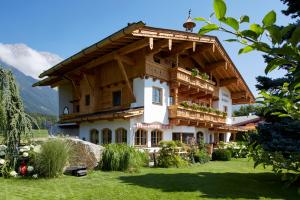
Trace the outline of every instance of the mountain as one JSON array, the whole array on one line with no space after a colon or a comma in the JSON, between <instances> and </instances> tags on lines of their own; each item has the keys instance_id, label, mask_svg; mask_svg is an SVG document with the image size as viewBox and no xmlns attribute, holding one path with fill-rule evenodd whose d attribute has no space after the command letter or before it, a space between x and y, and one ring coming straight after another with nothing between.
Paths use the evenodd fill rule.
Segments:
<instances>
[{"instance_id":1,"label":"mountain","mask_svg":"<svg viewBox=\"0 0 300 200\"><path fill-rule=\"evenodd\" d=\"M0 66L6 69L7 69L11 70L15 77L18 85L19 85L19 88L20 94L23 99L25 110L27 112L33 112L45 114L50 115L57 115L58 113L58 95L57 91L49 87L32 87L32 84L38 81L38 80L26 75L19 70L12 66L0 60Z\"/></svg>"}]
</instances>

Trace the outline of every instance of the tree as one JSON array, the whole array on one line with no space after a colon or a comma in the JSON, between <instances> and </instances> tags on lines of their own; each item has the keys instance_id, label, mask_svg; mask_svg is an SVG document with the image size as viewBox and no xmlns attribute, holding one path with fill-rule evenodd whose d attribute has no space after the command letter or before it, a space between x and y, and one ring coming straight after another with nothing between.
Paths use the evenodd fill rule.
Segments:
<instances>
[{"instance_id":1,"label":"tree","mask_svg":"<svg viewBox=\"0 0 300 200\"><path fill-rule=\"evenodd\" d=\"M296 0L280 0L285 4L287 4L288 8L286 10L282 10L282 13L288 16L291 15L292 18L296 18L300 16L300 2Z\"/></svg>"},{"instance_id":2,"label":"tree","mask_svg":"<svg viewBox=\"0 0 300 200\"><path fill-rule=\"evenodd\" d=\"M246 106L242 106L237 110L236 110L233 112L233 116L246 116L250 114L250 113L252 114L259 115L261 111L261 107L257 105L244 105Z\"/></svg>"},{"instance_id":3,"label":"tree","mask_svg":"<svg viewBox=\"0 0 300 200\"><path fill-rule=\"evenodd\" d=\"M265 77L257 77L258 82L257 87L260 91L260 97L258 102L263 106L261 115L265 118L265 123L258 126L257 134L251 135L250 140L252 156L255 161L255 167L259 164L267 165L271 165L275 173L280 173L284 170L294 172L294 176L289 177L290 182L297 180L300 176L300 147L300 113L299 109L300 105L300 50L299 46L300 36L300 27L298 22L284 26L278 26L275 24L276 20L276 13L271 11L265 15L261 24L254 23L250 23L250 16L244 15L237 19L226 16L226 5L224 0L214 0L214 12L210 18L214 16L219 23L213 23L211 19L207 19L200 17L194 19L205 23L199 31L200 35L213 31L221 31L229 34L235 37L225 40L228 42L235 42L244 46L239 50L239 54L247 53L253 51L258 51L264 53L264 57L267 62L265 69L266 74L274 70L281 69L285 72L281 78L276 79L272 79ZM293 18L299 17L299 9L295 11L294 8L300 7L300 1L295 1L283 0L290 7L284 13L288 15L291 13ZM240 30L247 24L249 24L249 29Z\"/></svg>"},{"instance_id":4,"label":"tree","mask_svg":"<svg viewBox=\"0 0 300 200\"><path fill-rule=\"evenodd\" d=\"M0 132L4 138L4 143L7 147L5 159L9 161L10 168L14 168L15 166L18 153L18 147L20 144L22 138L29 138L31 131L31 119L24 111L23 103L18 90L15 79L11 71L7 71L0 67Z\"/></svg>"}]
</instances>

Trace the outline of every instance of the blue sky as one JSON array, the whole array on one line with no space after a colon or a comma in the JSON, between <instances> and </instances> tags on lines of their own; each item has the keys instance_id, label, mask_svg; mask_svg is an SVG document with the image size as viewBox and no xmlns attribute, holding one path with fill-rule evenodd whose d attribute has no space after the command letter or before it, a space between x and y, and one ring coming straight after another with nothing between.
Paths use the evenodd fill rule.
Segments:
<instances>
[{"instance_id":1,"label":"blue sky","mask_svg":"<svg viewBox=\"0 0 300 200\"><path fill-rule=\"evenodd\" d=\"M128 22L143 21L150 26L174 29L183 30L182 25L187 17L187 12L191 8L193 17L208 17L213 9L211 0L153 0L149 1L135 0L120 1L112 0L108 1L92 0L53 0L49 1L31 0L4 0L0 2L1 11L0 14L0 23L1 27L0 36L0 43L8 44L23 43L36 50L50 52L58 55L63 58L67 58L82 49L94 43L127 25ZM251 22L260 22L263 17L268 11L273 10L277 11L277 24L285 24L291 21L289 18L281 14L280 10L286 7L278 0L227 0L227 16L239 17L244 14L251 16ZM256 53L252 53L238 56L237 52L240 47L235 44L222 41L229 38L227 34L212 34L217 35L248 84L253 93L257 95L255 88L255 77L263 74L265 64L260 54ZM270 74L275 77L280 75L281 71ZM196 29L200 27L199 23Z\"/></svg>"}]
</instances>

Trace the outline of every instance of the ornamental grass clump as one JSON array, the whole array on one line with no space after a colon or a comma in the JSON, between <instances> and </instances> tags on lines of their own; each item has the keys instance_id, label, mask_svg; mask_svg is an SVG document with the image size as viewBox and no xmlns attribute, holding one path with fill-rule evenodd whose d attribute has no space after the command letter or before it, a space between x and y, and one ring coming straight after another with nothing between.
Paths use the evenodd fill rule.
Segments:
<instances>
[{"instance_id":1,"label":"ornamental grass clump","mask_svg":"<svg viewBox=\"0 0 300 200\"><path fill-rule=\"evenodd\" d=\"M60 139L51 139L41 145L40 153L37 154L36 163L36 168L39 175L39 176L44 177L51 178L56 177L62 175L64 167L65 167L67 163L70 156L71 148L69 144L65 141Z\"/></svg>"},{"instance_id":2,"label":"ornamental grass clump","mask_svg":"<svg viewBox=\"0 0 300 200\"><path fill-rule=\"evenodd\" d=\"M133 172L137 171L143 166L147 166L149 162L149 160L147 152L142 152L136 149L125 144L110 144L106 146L104 152L103 150L102 156L101 169L105 171L128 171Z\"/></svg>"}]
</instances>

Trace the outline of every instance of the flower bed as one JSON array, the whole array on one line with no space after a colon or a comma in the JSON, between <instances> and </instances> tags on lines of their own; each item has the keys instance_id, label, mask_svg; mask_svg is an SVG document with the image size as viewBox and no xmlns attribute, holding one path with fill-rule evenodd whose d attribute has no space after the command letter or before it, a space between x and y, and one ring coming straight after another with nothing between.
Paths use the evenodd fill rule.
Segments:
<instances>
[{"instance_id":1,"label":"flower bed","mask_svg":"<svg viewBox=\"0 0 300 200\"><path fill-rule=\"evenodd\" d=\"M9 177L15 177L19 176L26 177L31 177L36 178L37 176L36 171L34 167L35 157L37 152L38 154L40 147L40 146L29 145L25 146L20 146L18 149L18 155L15 156L16 167L13 170L10 166L10 161L5 158L6 152L7 147L4 145L0 145L0 176Z\"/></svg>"}]
</instances>

